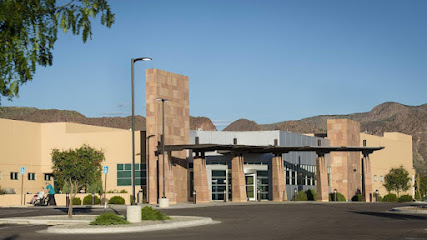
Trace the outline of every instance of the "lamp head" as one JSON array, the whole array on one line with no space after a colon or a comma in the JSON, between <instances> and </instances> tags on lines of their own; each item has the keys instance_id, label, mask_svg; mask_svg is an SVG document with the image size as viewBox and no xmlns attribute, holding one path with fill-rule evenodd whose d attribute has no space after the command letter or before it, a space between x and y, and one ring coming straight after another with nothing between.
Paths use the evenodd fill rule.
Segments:
<instances>
[{"instance_id":1,"label":"lamp head","mask_svg":"<svg viewBox=\"0 0 427 240\"><path fill-rule=\"evenodd\" d=\"M134 62L139 61L150 61L153 59L149 57L142 57L140 58L133 59Z\"/></svg>"}]
</instances>

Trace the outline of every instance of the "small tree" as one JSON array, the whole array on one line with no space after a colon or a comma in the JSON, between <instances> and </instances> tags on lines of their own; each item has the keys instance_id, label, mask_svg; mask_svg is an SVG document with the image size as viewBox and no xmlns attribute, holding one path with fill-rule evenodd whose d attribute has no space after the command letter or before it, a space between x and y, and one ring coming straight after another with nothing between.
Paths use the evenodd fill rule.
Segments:
<instances>
[{"instance_id":1,"label":"small tree","mask_svg":"<svg viewBox=\"0 0 427 240\"><path fill-rule=\"evenodd\" d=\"M72 206L73 199L79 190L84 186L91 185L101 180L102 168L101 163L105 160L104 153L87 145L81 147L73 150L71 149L63 151L59 151L57 148L52 150L53 173L55 178L58 182L63 183L69 189L70 197L70 201L68 213L69 218L71 219L73 211Z\"/></svg>"},{"instance_id":2,"label":"small tree","mask_svg":"<svg viewBox=\"0 0 427 240\"><path fill-rule=\"evenodd\" d=\"M383 185L389 193L394 190L395 191L396 191L398 198L400 195L400 191L405 191L409 189L411 185L409 181L410 181L409 174L407 170L403 168L403 166L398 167L400 168L392 168L389 173L385 176L385 182Z\"/></svg>"}]
</instances>

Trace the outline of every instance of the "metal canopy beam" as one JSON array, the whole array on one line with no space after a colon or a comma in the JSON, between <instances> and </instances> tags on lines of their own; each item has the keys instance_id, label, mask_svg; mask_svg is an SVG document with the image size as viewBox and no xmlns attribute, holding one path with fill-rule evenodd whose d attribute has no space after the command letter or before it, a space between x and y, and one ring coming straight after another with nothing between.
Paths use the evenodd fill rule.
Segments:
<instances>
[{"instance_id":1,"label":"metal canopy beam","mask_svg":"<svg viewBox=\"0 0 427 240\"><path fill-rule=\"evenodd\" d=\"M188 145L165 145L165 151L176 151L191 150L194 152L212 152L216 151L223 152L248 153L268 153L279 154L291 152L315 152L318 154L326 154L332 152L361 152L364 154L370 154L374 152L385 148L383 147L370 147L348 146L302 146L289 147L273 146L262 146L240 145L232 145L210 144L190 144Z\"/></svg>"}]
</instances>

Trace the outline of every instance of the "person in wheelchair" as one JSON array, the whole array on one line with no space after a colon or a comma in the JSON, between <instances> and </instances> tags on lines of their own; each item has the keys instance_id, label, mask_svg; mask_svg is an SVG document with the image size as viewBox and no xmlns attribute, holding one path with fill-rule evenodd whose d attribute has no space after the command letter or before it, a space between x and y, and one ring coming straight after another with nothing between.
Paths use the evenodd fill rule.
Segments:
<instances>
[{"instance_id":1,"label":"person in wheelchair","mask_svg":"<svg viewBox=\"0 0 427 240\"><path fill-rule=\"evenodd\" d=\"M38 194L34 195L29 203L35 205L37 205L36 202L41 202L41 200L45 198L45 192L44 187L40 188L42 189Z\"/></svg>"}]
</instances>

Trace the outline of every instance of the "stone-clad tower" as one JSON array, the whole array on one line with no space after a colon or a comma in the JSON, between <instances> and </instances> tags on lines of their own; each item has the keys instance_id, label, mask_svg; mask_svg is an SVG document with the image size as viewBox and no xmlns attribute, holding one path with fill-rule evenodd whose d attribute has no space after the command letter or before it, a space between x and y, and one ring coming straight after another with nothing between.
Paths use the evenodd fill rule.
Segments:
<instances>
[{"instance_id":1,"label":"stone-clad tower","mask_svg":"<svg viewBox=\"0 0 427 240\"><path fill-rule=\"evenodd\" d=\"M162 196L163 188L162 155L156 156L155 152L161 139L162 129L162 102L155 99L160 98L168 99L170 101L165 103L165 145L189 144L190 121L189 116L189 77L169 72L156 69L148 69L146 72L146 136L155 135L149 139L149 148L147 152L147 169L148 179L147 186L148 194L147 199L150 204L155 204ZM166 184L165 182L166 196L172 204L178 202L184 202L188 201L187 173L186 152L173 152L173 157L169 154L165 154L165 168Z\"/></svg>"},{"instance_id":2,"label":"stone-clad tower","mask_svg":"<svg viewBox=\"0 0 427 240\"><path fill-rule=\"evenodd\" d=\"M346 199L350 199L355 195L357 190L361 191L361 156L360 152L331 152L331 181L332 189L336 189L346 197ZM327 122L327 135L331 142L331 146L360 146L360 123L358 122L347 119L329 119Z\"/></svg>"}]
</instances>

